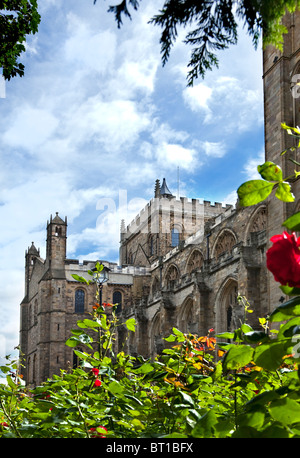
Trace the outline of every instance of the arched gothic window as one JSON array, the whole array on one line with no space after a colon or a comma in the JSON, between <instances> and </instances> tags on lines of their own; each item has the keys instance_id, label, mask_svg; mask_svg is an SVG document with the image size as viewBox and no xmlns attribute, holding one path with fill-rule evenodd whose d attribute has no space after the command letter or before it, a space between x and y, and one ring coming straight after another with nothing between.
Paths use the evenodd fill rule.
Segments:
<instances>
[{"instance_id":1,"label":"arched gothic window","mask_svg":"<svg viewBox=\"0 0 300 458\"><path fill-rule=\"evenodd\" d=\"M122 310L122 293L119 291L115 291L113 294L113 304L118 304L118 305L116 309L116 313L120 313Z\"/></svg>"},{"instance_id":2,"label":"arched gothic window","mask_svg":"<svg viewBox=\"0 0 300 458\"><path fill-rule=\"evenodd\" d=\"M85 299L85 294L84 290L80 289L77 289L75 293L75 313L84 313Z\"/></svg>"},{"instance_id":3,"label":"arched gothic window","mask_svg":"<svg viewBox=\"0 0 300 458\"><path fill-rule=\"evenodd\" d=\"M174 289L178 281L178 271L177 269L173 264L168 270L166 277L166 283L167 289Z\"/></svg>"},{"instance_id":4,"label":"arched gothic window","mask_svg":"<svg viewBox=\"0 0 300 458\"><path fill-rule=\"evenodd\" d=\"M187 271L188 273L192 273L193 271L198 270L202 267L203 261L203 257L200 251L198 250L194 250L191 254L188 260L187 267Z\"/></svg>"},{"instance_id":5,"label":"arched gothic window","mask_svg":"<svg viewBox=\"0 0 300 458\"><path fill-rule=\"evenodd\" d=\"M237 242L233 234L229 231L224 230L226 231L222 232L220 236L219 236L215 246L214 254L217 259L220 255L224 253L230 253Z\"/></svg>"}]
</instances>

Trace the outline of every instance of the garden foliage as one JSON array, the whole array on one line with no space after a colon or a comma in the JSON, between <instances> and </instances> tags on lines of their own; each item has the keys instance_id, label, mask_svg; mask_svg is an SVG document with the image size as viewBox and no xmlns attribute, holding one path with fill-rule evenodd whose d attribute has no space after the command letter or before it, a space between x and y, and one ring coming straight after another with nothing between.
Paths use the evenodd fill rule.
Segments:
<instances>
[{"instance_id":1,"label":"garden foliage","mask_svg":"<svg viewBox=\"0 0 300 458\"><path fill-rule=\"evenodd\" d=\"M114 353L114 345L117 328L124 325L129 333L135 331L136 323L133 318L121 323L116 313L117 304L98 303L101 285L98 281L103 265L96 264L96 271L90 271L91 281L98 282L95 306L90 317L79 321L66 343L76 354L80 362L78 367L64 370L33 389L26 387L18 373L19 362L8 360L1 368L7 382L0 385L0 437L76 438L300 438L300 294L300 281L289 280L288 262L297 263L299 269L298 243L296 235L276 236L266 258L271 259L270 270L275 266L274 276L289 300L272 311L269 316L260 318L256 330L247 323L248 314L252 312L246 297L237 296L245 311L245 318L238 329L215 335L212 328L202 337L184 333L174 327L166 340L166 349L154 360L146 360L140 356L135 357L124 352ZM251 205L263 200L275 189L275 197L285 201L293 199L288 179L283 180L281 169L275 164L268 162L257 168L263 179L243 184L238 190L240 205ZM288 232L298 231L300 227L300 213L297 213L282 224ZM290 256L282 263L282 256L288 251L282 243L290 243ZM300 133L283 126L289 133L300 137ZM88 282L84 278L76 277L78 281Z\"/></svg>"}]
</instances>

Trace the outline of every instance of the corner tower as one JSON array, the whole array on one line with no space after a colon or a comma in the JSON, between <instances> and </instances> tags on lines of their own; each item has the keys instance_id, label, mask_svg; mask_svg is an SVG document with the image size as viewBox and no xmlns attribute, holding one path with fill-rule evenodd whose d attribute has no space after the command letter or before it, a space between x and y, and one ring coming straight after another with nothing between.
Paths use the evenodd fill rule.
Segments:
<instances>
[{"instance_id":1,"label":"corner tower","mask_svg":"<svg viewBox=\"0 0 300 458\"><path fill-rule=\"evenodd\" d=\"M64 271L64 264L66 257L67 230L67 218L65 218L65 221L60 218L57 211L55 216L52 220L52 214L47 224L47 233L46 256L46 262L48 263L48 267L54 276L60 277Z\"/></svg>"}]
</instances>

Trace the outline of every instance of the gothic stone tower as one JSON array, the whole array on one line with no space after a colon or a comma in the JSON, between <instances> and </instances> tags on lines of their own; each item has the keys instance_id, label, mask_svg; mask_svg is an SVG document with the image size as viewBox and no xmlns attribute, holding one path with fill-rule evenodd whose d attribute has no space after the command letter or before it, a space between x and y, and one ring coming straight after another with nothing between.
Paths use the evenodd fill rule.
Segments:
<instances>
[{"instance_id":1,"label":"gothic stone tower","mask_svg":"<svg viewBox=\"0 0 300 458\"><path fill-rule=\"evenodd\" d=\"M73 351L64 345L70 334L70 330L76 327L77 320L83 318L83 314L92 310L94 295L94 288L84 289L72 278L71 273L76 273L79 268L87 270L89 266L79 266L71 260L66 260L67 221L62 219L57 215L47 223L46 259L42 259L39 252L33 244L25 253L25 296L21 304L20 317L20 343L21 355L24 355L25 362L22 373L26 382L30 385L37 385L54 374L58 374L61 369L67 369L68 365L73 363Z\"/></svg>"},{"instance_id":2,"label":"gothic stone tower","mask_svg":"<svg viewBox=\"0 0 300 458\"><path fill-rule=\"evenodd\" d=\"M182 244L186 238L194 234L200 230L204 233L204 228L207 221L223 213L231 207L229 204L223 207L221 203L216 202L213 205L207 201L202 202L198 199L189 199L185 197L176 198L170 191L164 178L161 186L159 180L156 180L154 193L154 197L129 225L125 229L125 223L122 221L120 240L120 265L150 266L155 261L160 259L174 248Z\"/></svg>"},{"instance_id":3,"label":"gothic stone tower","mask_svg":"<svg viewBox=\"0 0 300 458\"><path fill-rule=\"evenodd\" d=\"M296 148L294 153L288 153L281 155L283 151L292 146L296 146L294 139L281 128L281 123L296 127L300 125L300 87L295 84L300 81L300 10L293 14L287 14L282 21L288 32L284 37L283 52L279 51L272 46L268 46L263 53L264 110L265 122L265 160L273 162L281 166L284 178L293 174L295 166L289 159L300 160L299 152ZM285 203L278 200L273 195L269 198L267 211L268 215L267 222L267 239L276 234L283 233L282 223L286 218L299 209L300 186L298 181L293 184L293 191L295 198L295 203ZM268 283L269 311L278 305L282 295L277 283L273 280L273 276L269 273Z\"/></svg>"}]
</instances>

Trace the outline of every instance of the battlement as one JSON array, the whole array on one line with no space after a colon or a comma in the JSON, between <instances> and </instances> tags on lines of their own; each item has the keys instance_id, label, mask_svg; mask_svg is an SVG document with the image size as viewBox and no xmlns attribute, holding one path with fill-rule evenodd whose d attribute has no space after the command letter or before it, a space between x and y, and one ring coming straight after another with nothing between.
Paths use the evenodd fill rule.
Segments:
<instances>
[{"instance_id":1,"label":"battlement","mask_svg":"<svg viewBox=\"0 0 300 458\"><path fill-rule=\"evenodd\" d=\"M223 203L207 201L199 198L175 197L168 198L160 197L154 197L147 204L126 227L124 223L121 228L121 233L128 235L133 234L139 231L148 233L148 226L150 222L153 223L158 214L160 213L164 214L164 217L173 215L178 218L185 219L193 217L199 218L202 222L204 219L215 217L227 211L232 208L232 205L228 204L223 205Z\"/></svg>"},{"instance_id":2,"label":"battlement","mask_svg":"<svg viewBox=\"0 0 300 458\"><path fill-rule=\"evenodd\" d=\"M133 266L130 265L126 266L120 266L116 263L111 262L107 261L98 261L102 263L102 264L109 269L110 274L116 274L137 276L149 274L149 268L145 267ZM79 271L83 273L93 269L97 261L87 261L85 259L82 263L77 259L66 259L66 270L74 273Z\"/></svg>"}]
</instances>

